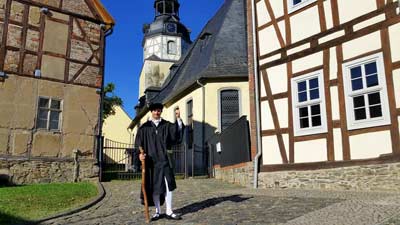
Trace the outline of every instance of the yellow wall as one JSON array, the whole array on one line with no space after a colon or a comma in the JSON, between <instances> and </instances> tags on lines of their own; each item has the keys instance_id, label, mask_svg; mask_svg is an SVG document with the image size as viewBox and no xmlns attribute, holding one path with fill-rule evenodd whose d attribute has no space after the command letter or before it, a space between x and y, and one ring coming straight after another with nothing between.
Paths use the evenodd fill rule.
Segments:
<instances>
[{"instance_id":1,"label":"yellow wall","mask_svg":"<svg viewBox=\"0 0 400 225\"><path fill-rule=\"evenodd\" d=\"M104 122L103 127L103 136L107 139L123 143L132 144L133 140L131 131L128 130L127 125L131 122L131 118L129 116L121 107L117 106L115 108L115 115L112 115L107 118Z\"/></svg>"}]
</instances>

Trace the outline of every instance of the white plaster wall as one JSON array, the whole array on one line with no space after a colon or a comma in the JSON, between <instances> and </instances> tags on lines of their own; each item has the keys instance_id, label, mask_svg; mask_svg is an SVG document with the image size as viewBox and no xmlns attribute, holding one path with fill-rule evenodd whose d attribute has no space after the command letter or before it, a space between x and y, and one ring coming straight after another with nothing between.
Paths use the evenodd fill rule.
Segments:
<instances>
[{"instance_id":1,"label":"white plaster wall","mask_svg":"<svg viewBox=\"0 0 400 225\"><path fill-rule=\"evenodd\" d=\"M270 26L264 29L259 32L259 44L260 54L263 55L267 53L271 52L275 50L280 49L280 45L277 35L273 26Z\"/></svg>"},{"instance_id":2,"label":"white plaster wall","mask_svg":"<svg viewBox=\"0 0 400 225\"><path fill-rule=\"evenodd\" d=\"M381 43L380 32L378 31L365 36L361 37L345 43L343 45L343 54L344 60L361 55L362 54L375 50L382 48L381 47Z\"/></svg>"},{"instance_id":3,"label":"white plaster wall","mask_svg":"<svg viewBox=\"0 0 400 225\"><path fill-rule=\"evenodd\" d=\"M393 62L400 61L400 25L399 23L389 27L389 31L390 39L391 50L392 58Z\"/></svg>"},{"instance_id":4,"label":"white plaster wall","mask_svg":"<svg viewBox=\"0 0 400 225\"><path fill-rule=\"evenodd\" d=\"M371 18L367 20L357 24L353 26L354 31L357 31L364 28L377 23L380 22L384 21L386 17L384 16L386 15L382 14Z\"/></svg>"},{"instance_id":5,"label":"white plaster wall","mask_svg":"<svg viewBox=\"0 0 400 225\"><path fill-rule=\"evenodd\" d=\"M400 108L400 69L398 69L393 71L393 79L395 92L396 104L396 108Z\"/></svg>"},{"instance_id":6,"label":"white plaster wall","mask_svg":"<svg viewBox=\"0 0 400 225\"><path fill-rule=\"evenodd\" d=\"M285 0L272 0L270 1L271 5L271 6L273 10L275 17L278 18L284 15L284 8L283 1Z\"/></svg>"},{"instance_id":7,"label":"white plaster wall","mask_svg":"<svg viewBox=\"0 0 400 225\"><path fill-rule=\"evenodd\" d=\"M261 26L271 21L270 17L266 8L264 1L261 1L256 4L257 16L258 22L258 26Z\"/></svg>"},{"instance_id":8,"label":"white plaster wall","mask_svg":"<svg viewBox=\"0 0 400 225\"><path fill-rule=\"evenodd\" d=\"M327 161L327 144L325 139L321 139L317 140L300 142L296 142L295 145L295 163L319 162L326 161Z\"/></svg>"},{"instance_id":9,"label":"white plaster wall","mask_svg":"<svg viewBox=\"0 0 400 225\"><path fill-rule=\"evenodd\" d=\"M261 96L259 97L265 97L267 96L264 83L264 80L263 80L261 72L260 73L260 94Z\"/></svg>"},{"instance_id":10,"label":"white plaster wall","mask_svg":"<svg viewBox=\"0 0 400 225\"><path fill-rule=\"evenodd\" d=\"M263 160L263 164L266 165L282 164L282 158L280 153L278 141L276 136L270 136L268 137L264 137L262 138L263 144L262 143L263 149L262 156Z\"/></svg>"},{"instance_id":11,"label":"white plaster wall","mask_svg":"<svg viewBox=\"0 0 400 225\"><path fill-rule=\"evenodd\" d=\"M335 86L330 88L331 97L332 115L333 120L340 120L340 109L341 105L339 103L339 96L338 87Z\"/></svg>"},{"instance_id":12,"label":"white plaster wall","mask_svg":"<svg viewBox=\"0 0 400 225\"><path fill-rule=\"evenodd\" d=\"M334 144L335 160L338 161L343 160L343 151L342 140L341 129L335 129L333 130L334 138Z\"/></svg>"},{"instance_id":13,"label":"white plaster wall","mask_svg":"<svg viewBox=\"0 0 400 225\"><path fill-rule=\"evenodd\" d=\"M275 105L278 116L279 122L281 128L287 128L289 123L288 122L288 99L286 98L284 99L274 100Z\"/></svg>"},{"instance_id":14,"label":"white plaster wall","mask_svg":"<svg viewBox=\"0 0 400 225\"><path fill-rule=\"evenodd\" d=\"M268 76L271 88L272 94L282 93L283 92L287 92L287 81L288 83L287 76L287 68L286 64L283 64L267 69ZM263 86L262 86L263 88L265 87Z\"/></svg>"},{"instance_id":15,"label":"white plaster wall","mask_svg":"<svg viewBox=\"0 0 400 225\"><path fill-rule=\"evenodd\" d=\"M321 66L323 63L323 52L318 52L311 55L293 61L293 71L294 73L303 71L317 66Z\"/></svg>"},{"instance_id":16,"label":"white plaster wall","mask_svg":"<svg viewBox=\"0 0 400 225\"><path fill-rule=\"evenodd\" d=\"M319 18L318 7L314 6L314 7L308 9L291 17L290 20L291 25L292 43L302 40L320 32L320 27Z\"/></svg>"},{"instance_id":17,"label":"white plaster wall","mask_svg":"<svg viewBox=\"0 0 400 225\"><path fill-rule=\"evenodd\" d=\"M352 160L357 159L363 159L374 158L378 157L382 154L388 154L392 152L392 148L391 141L390 131L383 131L379 132L376 132L357 135L350 137L350 152Z\"/></svg>"},{"instance_id":18,"label":"white plaster wall","mask_svg":"<svg viewBox=\"0 0 400 225\"><path fill-rule=\"evenodd\" d=\"M338 0L338 4L340 20L341 23L344 23L363 15L369 12L373 11L377 9L376 0Z\"/></svg>"},{"instance_id":19,"label":"white plaster wall","mask_svg":"<svg viewBox=\"0 0 400 225\"><path fill-rule=\"evenodd\" d=\"M263 130L267 130L274 129L274 125L270 108L268 102L269 101L265 101L261 102L261 129Z\"/></svg>"},{"instance_id":20,"label":"white plaster wall","mask_svg":"<svg viewBox=\"0 0 400 225\"><path fill-rule=\"evenodd\" d=\"M336 48L334 47L329 49L330 55L330 69L330 79L335 79L337 78L338 68L337 59Z\"/></svg>"},{"instance_id":21,"label":"white plaster wall","mask_svg":"<svg viewBox=\"0 0 400 225\"><path fill-rule=\"evenodd\" d=\"M333 18L332 14L331 1L325 1L324 4L325 17L326 19L327 29L329 29L333 27Z\"/></svg>"}]
</instances>

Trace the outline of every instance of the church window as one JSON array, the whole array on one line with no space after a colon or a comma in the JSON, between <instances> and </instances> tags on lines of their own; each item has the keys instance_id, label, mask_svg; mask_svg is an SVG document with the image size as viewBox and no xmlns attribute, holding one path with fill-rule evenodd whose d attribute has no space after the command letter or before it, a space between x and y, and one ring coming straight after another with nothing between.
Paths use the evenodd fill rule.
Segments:
<instances>
[{"instance_id":1,"label":"church window","mask_svg":"<svg viewBox=\"0 0 400 225\"><path fill-rule=\"evenodd\" d=\"M295 136L301 136L314 134L327 132L326 119L325 98L324 94L323 71L317 71L312 73L297 77L292 79L292 93L294 123L295 127L294 130Z\"/></svg>"},{"instance_id":2,"label":"church window","mask_svg":"<svg viewBox=\"0 0 400 225\"><path fill-rule=\"evenodd\" d=\"M370 56L346 63L343 65L346 105L348 128L350 130L390 124L390 113L387 94L386 80L385 76L382 53L379 53L374 55Z\"/></svg>"},{"instance_id":3,"label":"church window","mask_svg":"<svg viewBox=\"0 0 400 225\"><path fill-rule=\"evenodd\" d=\"M177 53L177 49L176 42L174 41L168 41L167 46L167 51L168 51L167 53L171 55L176 55Z\"/></svg>"},{"instance_id":4,"label":"church window","mask_svg":"<svg viewBox=\"0 0 400 225\"><path fill-rule=\"evenodd\" d=\"M52 131L59 131L61 127L60 128L60 124L62 109L62 101L57 99L42 97L40 97L38 103L38 109L36 123L36 128L39 129L44 129Z\"/></svg>"},{"instance_id":5,"label":"church window","mask_svg":"<svg viewBox=\"0 0 400 225\"><path fill-rule=\"evenodd\" d=\"M293 12L306 6L314 2L316 2L316 0L287 0L288 2L289 9L289 13Z\"/></svg>"},{"instance_id":6,"label":"church window","mask_svg":"<svg viewBox=\"0 0 400 225\"><path fill-rule=\"evenodd\" d=\"M219 94L220 104L220 130L222 131L232 125L235 121L239 119L240 115L240 94L239 90L231 89L227 89L225 90L221 90Z\"/></svg>"}]
</instances>

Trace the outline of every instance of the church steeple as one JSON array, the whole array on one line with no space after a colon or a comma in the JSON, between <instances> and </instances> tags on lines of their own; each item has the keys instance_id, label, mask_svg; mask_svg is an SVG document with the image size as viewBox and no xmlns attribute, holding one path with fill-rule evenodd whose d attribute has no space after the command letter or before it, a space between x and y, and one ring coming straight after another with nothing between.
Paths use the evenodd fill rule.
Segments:
<instances>
[{"instance_id":1,"label":"church steeple","mask_svg":"<svg viewBox=\"0 0 400 225\"><path fill-rule=\"evenodd\" d=\"M168 16L172 16L176 17L177 20L179 20L179 9L180 5L178 1L179 0L155 0L154 5L155 11L155 15L156 17L165 15Z\"/></svg>"}]
</instances>

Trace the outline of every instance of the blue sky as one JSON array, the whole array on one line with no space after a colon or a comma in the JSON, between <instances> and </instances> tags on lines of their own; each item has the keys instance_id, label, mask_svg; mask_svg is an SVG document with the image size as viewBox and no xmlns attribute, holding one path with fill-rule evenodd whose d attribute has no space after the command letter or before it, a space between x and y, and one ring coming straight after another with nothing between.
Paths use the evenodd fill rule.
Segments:
<instances>
[{"instance_id":1,"label":"blue sky","mask_svg":"<svg viewBox=\"0 0 400 225\"><path fill-rule=\"evenodd\" d=\"M153 0L102 0L102 2L117 22L113 34L107 38L106 61L106 75L105 83L112 82L116 85L116 94L123 99L125 109L131 117L135 116L134 107L137 103L138 97L138 85L139 77L143 62L143 51L141 46L143 37L142 28L143 24L152 22L154 18ZM214 15L224 0L180 0L181 7L180 14L181 22L193 31L191 37L193 41L210 18Z\"/></svg>"}]
</instances>

